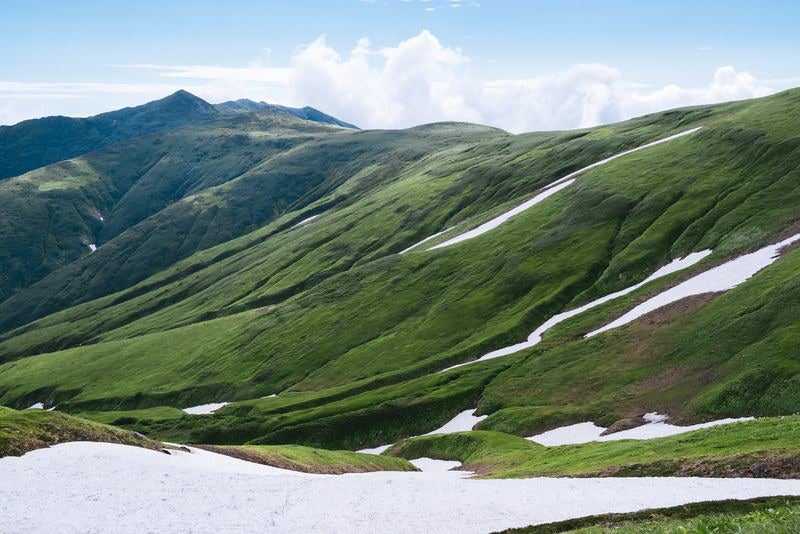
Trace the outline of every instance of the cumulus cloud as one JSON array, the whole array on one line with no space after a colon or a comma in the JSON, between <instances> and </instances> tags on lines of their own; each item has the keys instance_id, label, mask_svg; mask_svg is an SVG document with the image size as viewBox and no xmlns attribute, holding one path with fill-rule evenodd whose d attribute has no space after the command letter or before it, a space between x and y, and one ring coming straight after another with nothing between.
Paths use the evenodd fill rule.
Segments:
<instances>
[{"instance_id":1,"label":"cumulus cloud","mask_svg":"<svg viewBox=\"0 0 800 534\"><path fill-rule=\"evenodd\" d=\"M574 65L561 71L530 77L486 79L476 74L476 66L462 50L443 44L432 32L425 30L392 47L374 48L368 38L359 39L351 50L343 52L334 49L323 36L296 50L289 65L275 67L256 61L244 67L201 65L176 66L149 64L115 66L148 76L148 83L46 83L32 84L0 81L0 123L44 108L33 101L64 96L64 107L86 95L96 105L119 101L119 95L129 95L123 106L141 102L142 95L163 96L181 87L213 102L244 97L292 105L310 105L366 128L397 128L437 121L468 121L493 125L515 132L588 127L669 108L762 96L791 85L792 78L761 81L731 66L722 66L709 74L710 82L698 87L665 86L654 87L626 80L622 72L603 63ZM153 74L164 83L152 82Z\"/></svg>"},{"instance_id":2,"label":"cumulus cloud","mask_svg":"<svg viewBox=\"0 0 800 534\"><path fill-rule=\"evenodd\" d=\"M402 42L398 46L372 50L368 39L361 39L356 46L346 57L342 57L321 38L298 51L294 58L292 80L290 86L292 100L347 114L357 123L370 127L384 128L413 125L434 120L481 120L480 113L466 105L467 93L475 87L464 78L460 69L469 60L460 50L444 47L432 33L424 31L418 35Z\"/></svg>"},{"instance_id":3,"label":"cumulus cloud","mask_svg":"<svg viewBox=\"0 0 800 534\"><path fill-rule=\"evenodd\" d=\"M626 81L620 71L605 64L578 64L563 71L532 78L517 78L486 80L476 77L469 68L470 60L461 50L444 46L430 31L425 31L390 48L371 50L369 40L363 39L346 56L342 56L321 38L295 54L290 85L290 97L293 102L314 105L366 127L383 128L404 127L426 122L455 120L485 123L516 132L593 126L672 107L719 102L767 95L774 91L749 74L728 66L718 68L709 84L703 87L687 88L673 85L645 90L640 85Z\"/></svg>"}]
</instances>

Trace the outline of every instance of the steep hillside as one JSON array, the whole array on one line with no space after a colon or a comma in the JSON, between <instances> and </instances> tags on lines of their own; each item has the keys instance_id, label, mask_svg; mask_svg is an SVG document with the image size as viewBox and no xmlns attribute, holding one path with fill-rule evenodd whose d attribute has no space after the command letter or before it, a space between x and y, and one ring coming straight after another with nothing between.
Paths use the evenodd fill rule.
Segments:
<instances>
[{"instance_id":1,"label":"steep hillside","mask_svg":"<svg viewBox=\"0 0 800 534\"><path fill-rule=\"evenodd\" d=\"M261 115L282 118L292 117L313 122L351 128L356 127L311 107L295 108L245 100L234 101L213 105L185 91L181 90L162 99L139 106L126 108L85 118L56 116L24 121L11 126L0 126L0 180L19 175L34 169L81 155L121 141L152 133L165 131L189 124L201 123L227 113L255 112Z\"/></svg>"},{"instance_id":2,"label":"steep hillside","mask_svg":"<svg viewBox=\"0 0 800 534\"><path fill-rule=\"evenodd\" d=\"M157 145L167 149L191 141L224 162L257 153L239 172L187 165L176 202L165 208L145 193L178 174L170 170L152 184L142 177L142 195L117 201L94 254L50 269L52 273L0 303L0 403L22 407L38 401L68 411L107 412L232 401L212 415L164 417L162 409L145 411L125 424L160 437L206 443L301 444L350 448L380 445L429 431L468 407L490 416L479 427L523 436L565 424L590 420L608 423L654 410L688 422L726 416L791 414L798 410L796 346L800 346L800 288L796 276L800 254L790 241L753 257L767 259L747 276L712 293L695 292L630 323L584 338L655 295L714 267L800 233L800 90L763 99L665 112L595 129L515 135L476 125L446 123L396 131L357 131L323 125L290 134L295 144L272 152L252 139L225 145L226 135L259 122L258 115L233 113L219 120L228 134L216 138L195 128L177 129ZM49 184L49 167L7 183ZM554 321L555 315L583 306L580 313ZM108 184L103 174L85 181ZM123 165L143 165L130 156ZM537 338L528 335L553 324Z\"/></svg>"},{"instance_id":3,"label":"steep hillside","mask_svg":"<svg viewBox=\"0 0 800 534\"><path fill-rule=\"evenodd\" d=\"M166 130L189 123L203 121L218 115L213 106L185 91L179 91L163 99L139 106L123 109L86 118L77 118L58 116L24 121L12 126L0 126L0 179L18 175L37 168L83 154L123 140L150 133Z\"/></svg>"},{"instance_id":4,"label":"steep hillside","mask_svg":"<svg viewBox=\"0 0 800 534\"><path fill-rule=\"evenodd\" d=\"M38 280L62 266L90 255L95 247L103 267L109 266L109 254L115 254L116 271L105 275L121 279L112 290L141 279L195 251L238 236L274 218L275 214L306 194L321 180L270 186L263 169L271 157L289 152L303 143L339 133L336 129L292 118L244 115L217 119L127 141L0 182L0 299L5 299L18 289ZM215 189L242 175L266 181L255 206L252 189L237 188L224 198ZM127 245L105 247L101 246L118 237ZM242 207L241 196L245 196L249 205ZM135 227L132 234L120 235Z\"/></svg>"}]
</instances>

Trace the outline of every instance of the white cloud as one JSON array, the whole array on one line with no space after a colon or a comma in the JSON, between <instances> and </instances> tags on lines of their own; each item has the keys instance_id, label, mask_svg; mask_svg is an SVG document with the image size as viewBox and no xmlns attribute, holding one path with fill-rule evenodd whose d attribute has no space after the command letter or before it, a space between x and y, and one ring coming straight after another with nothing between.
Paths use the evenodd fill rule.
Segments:
<instances>
[{"instance_id":1,"label":"white cloud","mask_svg":"<svg viewBox=\"0 0 800 534\"><path fill-rule=\"evenodd\" d=\"M394 128L445 120L470 121L493 125L515 132L592 126L669 108L761 96L796 84L797 78L761 81L729 65L718 68L708 84L698 87L683 87L672 84L656 87L627 80L619 70L601 63L575 65L562 71L524 78L484 79L476 75L470 58L460 49L446 46L427 30L390 47L375 49L367 38L360 39L352 50L342 54L329 45L323 36L296 51L289 66L270 66L257 61L243 67L141 64L115 66L152 81L154 75L161 83L28 83L0 81L0 123L9 123L29 117L57 113L88 114L142 102L145 97L159 98L181 87L213 102L238 98L249 98L293 105L310 105L366 128ZM42 113L46 99L52 104Z\"/></svg>"},{"instance_id":2,"label":"white cloud","mask_svg":"<svg viewBox=\"0 0 800 534\"><path fill-rule=\"evenodd\" d=\"M718 102L766 95L773 91L749 74L728 66L717 69L711 82L704 87L686 88L673 85L657 88L626 81L618 70L603 64L579 64L563 71L533 78L485 80L473 76L469 67L469 59L460 49L445 47L430 31L424 31L394 47L372 51L367 40L362 40L348 55L342 56L321 38L297 52L294 60L290 99L294 102L313 105L365 127L388 128L409 126L425 122L448 120L471 121L494 125L516 132L543 129L564 129L597 125L672 107Z\"/></svg>"}]
</instances>

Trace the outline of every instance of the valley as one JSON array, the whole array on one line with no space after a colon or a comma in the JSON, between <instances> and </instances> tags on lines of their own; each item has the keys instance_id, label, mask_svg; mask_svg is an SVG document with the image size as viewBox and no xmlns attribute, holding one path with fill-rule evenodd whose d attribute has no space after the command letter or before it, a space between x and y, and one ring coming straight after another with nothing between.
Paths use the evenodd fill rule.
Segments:
<instances>
[{"instance_id":1,"label":"valley","mask_svg":"<svg viewBox=\"0 0 800 534\"><path fill-rule=\"evenodd\" d=\"M185 91L117 114L125 127L54 153L32 150L0 175L0 406L0 467L4 480L0 517L16 516L21 530L34 530L80 504L92 487L106 514L81 510L72 527L90 522L101 531L132 506L129 528L144 529L156 515L161 531L274 528L282 532L370 530L377 524L394 525L393 531L486 532L595 515L714 500L797 495L800 324L800 211L800 89L761 98L671 110L594 128L514 134L477 124L445 122L398 130L363 130L312 108L290 108L240 100L213 105ZM53 140L107 120L106 113L61 128L50 118L34 125ZM33 138L23 123L0 130L0 142L11 148ZM34 498L46 503L34 515L26 504ZM123 497L105 481L135 489ZM60 476L72 482L54 493ZM209 514L221 502L226 513Z\"/></svg>"}]
</instances>

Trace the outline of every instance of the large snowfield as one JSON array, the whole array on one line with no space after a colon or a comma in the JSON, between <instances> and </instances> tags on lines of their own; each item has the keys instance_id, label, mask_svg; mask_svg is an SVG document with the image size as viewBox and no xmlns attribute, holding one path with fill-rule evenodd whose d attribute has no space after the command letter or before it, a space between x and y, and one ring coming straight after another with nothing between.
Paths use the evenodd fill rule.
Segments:
<instances>
[{"instance_id":1,"label":"large snowfield","mask_svg":"<svg viewBox=\"0 0 800 534\"><path fill-rule=\"evenodd\" d=\"M376 532L479 533L606 512L623 512L697 501L775 495L800 495L800 480L756 479L646 478L473 480L456 471L391 472L339 475L308 475L250 463L203 451L163 453L124 445L78 442L37 450L20 457L0 458L0 531L7 533L137 532L198 533L214 532L347 533Z\"/></svg>"}]
</instances>

